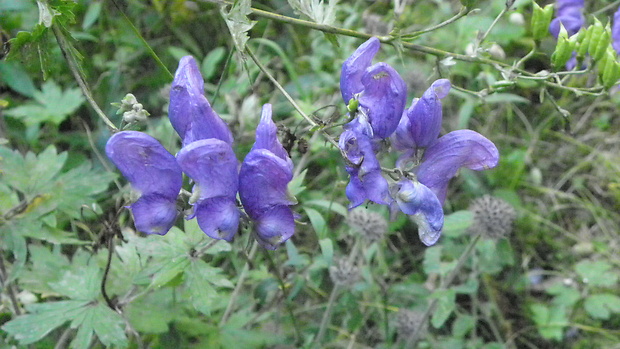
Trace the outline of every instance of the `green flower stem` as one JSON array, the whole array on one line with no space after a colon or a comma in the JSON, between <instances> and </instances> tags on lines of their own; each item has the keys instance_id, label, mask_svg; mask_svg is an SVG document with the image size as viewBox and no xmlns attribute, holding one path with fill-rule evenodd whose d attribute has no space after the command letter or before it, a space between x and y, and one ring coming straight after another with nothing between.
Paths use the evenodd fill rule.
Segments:
<instances>
[{"instance_id":1,"label":"green flower stem","mask_svg":"<svg viewBox=\"0 0 620 349\"><path fill-rule=\"evenodd\" d=\"M302 110L299 106L283 87L274 77L260 61L250 48L246 45L246 52L254 62L259 68L285 97L294 108L306 121L309 125L310 124L314 129L320 126ZM328 134L321 128L317 130L322 134L325 139L337 148L340 149L337 142ZM345 154L342 156L346 158Z\"/></svg>"},{"instance_id":2,"label":"green flower stem","mask_svg":"<svg viewBox=\"0 0 620 349\"><path fill-rule=\"evenodd\" d=\"M295 334L295 339L296 343L300 341L301 335L295 315L293 306L289 298L286 285L284 280L282 276L279 272L277 266L268 250L263 250L264 254L269 265L278 282L282 292L287 310L291 319Z\"/></svg>"},{"instance_id":3,"label":"green flower stem","mask_svg":"<svg viewBox=\"0 0 620 349\"><path fill-rule=\"evenodd\" d=\"M411 39L421 35L438 29L448 25L469 14L470 10L466 7L462 7L456 15L449 19L443 22L436 25L423 30L414 32L409 34L403 34L401 38Z\"/></svg>"},{"instance_id":4,"label":"green flower stem","mask_svg":"<svg viewBox=\"0 0 620 349\"><path fill-rule=\"evenodd\" d=\"M331 316L337 295L339 294L342 286L338 284L335 284L330 294L327 306L322 318L320 325L319 331L317 335L314 340L314 344L313 348L321 348L321 343L326 331L328 323L330 322Z\"/></svg>"},{"instance_id":5,"label":"green flower stem","mask_svg":"<svg viewBox=\"0 0 620 349\"><path fill-rule=\"evenodd\" d=\"M220 327L224 325L230 316L234 307L234 305L249 271L251 261L254 257L257 250L257 243L253 240L251 241L252 246L248 256L248 260L245 264L237 281L237 283L229 301L226 309L220 321Z\"/></svg>"},{"instance_id":6,"label":"green flower stem","mask_svg":"<svg viewBox=\"0 0 620 349\"><path fill-rule=\"evenodd\" d=\"M52 25L52 29L56 38L63 55L69 66L69 67L81 90L86 99L97 114L112 131L116 132L119 130L104 113L95 101L82 73L79 68L79 65L72 51L74 50L68 42L58 25L54 23Z\"/></svg>"},{"instance_id":7,"label":"green flower stem","mask_svg":"<svg viewBox=\"0 0 620 349\"><path fill-rule=\"evenodd\" d=\"M119 5L116 0L112 0L113 3L119 12L120 12L124 19L137 37L138 37L145 47L149 54L156 62L165 73L169 76L171 81L174 77L174 76L168 69L161 60L144 38L139 31L133 24Z\"/></svg>"},{"instance_id":8,"label":"green flower stem","mask_svg":"<svg viewBox=\"0 0 620 349\"><path fill-rule=\"evenodd\" d=\"M501 17L509 10L509 6L505 6L502 10L487 29L485 32L480 38L477 45L481 45L494 27L498 22Z\"/></svg>"},{"instance_id":9,"label":"green flower stem","mask_svg":"<svg viewBox=\"0 0 620 349\"><path fill-rule=\"evenodd\" d=\"M450 286L473 251L477 243L480 239L482 235L477 234L468 245L463 253L459 258L456 265L447 276L447 277L443 279L437 291L441 291L446 290L448 286ZM405 348L415 348L420 338L421 331L419 330L424 326L420 326L415 329L406 342ZM426 323L426 322L435 309L438 303L438 299L436 298L431 301L420 322L422 324Z\"/></svg>"},{"instance_id":10,"label":"green flower stem","mask_svg":"<svg viewBox=\"0 0 620 349\"><path fill-rule=\"evenodd\" d=\"M518 79L526 77L535 77L536 74L504 62L482 57L464 55L425 46L402 41L402 37L388 36L377 37L381 42L413 51L433 55L439 58L445 58L450 57L456 60L474 63L478 63L492 66L499 70L504 70L511 73L519 73L513 78ZM308 28L328 33L364 39L370 39L372 35L348 29L340 28L285 16L251 7L252 14L264 18L284 23ZM565 86L555 82L546 80L541 83L547 86L568 91L578 95L600 95L606 92L603 87L587 88L578 88ZM217 0L204 0L209 2L226 5L233 4L227 1Z\"/></svg>"}]
</instances>

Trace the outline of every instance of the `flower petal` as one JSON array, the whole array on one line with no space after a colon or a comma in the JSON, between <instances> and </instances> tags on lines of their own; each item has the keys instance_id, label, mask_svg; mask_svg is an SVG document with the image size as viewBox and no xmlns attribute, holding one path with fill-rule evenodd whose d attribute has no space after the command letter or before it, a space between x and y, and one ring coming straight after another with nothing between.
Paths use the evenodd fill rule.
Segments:
<instances>
[{"instance_id":1,"label":"flower petal","mask_svg":"<svg viewBox=\"0 0 620 349\"><path fill-rule=\"evenodd\" d=\"M131 184L134 189L146 195L155 193L174 201L178 195L182 185L182 172L175 159L156 139L144 133L135 131L123 131L115 134L109 139L106 145L106 153L109 158Z\"/></svg>"},{"instance_id":2,"label":"flower petal","mask_svg":"<svg viewBox=\"0 0 620 349\"><path fill-rule=\"evenodd\" d=\"M613 22L611 32L613 33L611 34L612 40L612 45L616 52L620 54L620 6L617 11L614 14Z\"/></svg>"},{"instance_id":3,"label":"flower petal","mask_svg":"<svg viewBox=\"0 0 620 349\"><path fill-rule=\"evenodd\" d=\"M239 193L241 201L248 215L253 219L258 219L262 214L273 206L282 205L290 205L294 203L289 199L287 187L293 176L290 164L273 153L265 149L253 149L246 157L241 166L239 177Z\"/></svg>"},{"instance_id":4,"label":"flower petal","mask_svg":"<svg viewBox=\"0 0 620 349\"><path fill-rule=\"evenodd\" d=\"M136 229L139 231L148 234L154 234L163 235L167 233L175 223L177 216L176 199L165 197L155 193L141 196L137 201L130 206L134 218Z\"/></svg>"},{"instance_id":5,"label":"flower petal","mask_svg":"<svg viewBox=\"0 0 620 349\"><path fill-rule=\"evenodd\" d=\"M195 214L199 225L205 234L215 239L223 239L227 241L231 241L236 233L238 229L240 214L235 202L235 198L223 197L216 197L209 199L203 200L197 203L195 207Z\"/></svg>"},{"instance_id":6,"label":"flower petal","mask_svg":"<svg viewBox=\"0 0 620 349\"><path fill-rule=\"evenodd\" d=\"M449 133L441 137L425 151L423 160L417 171L418 180L433 191L437 196L442 204L445 200L447 185L450 179L455 176L458 170L463 167L478 171L493 168L498 164L499 156L499 152L493 143L489 140L475 131L469 130L458 130Z\"/></svg>"},{"instance_id":7,"label":"flower petal","mask_svg":"<svg viewBox=\"0 0 620 349\"><path fill-rule=\"evenodd\" d=\"M170 93L169 116L172 125L179 135L185 145L197 140L212 138L216 138L231 144L233 140L231 132L226 124L215 112L204 95L203 86L203 79L201 75L196 62L192 56L186 56L181 59L179 66L175 74Z\"/></svg>"},{"instance_id":8,"label":"flower petal","mask_svg":"<svg viewBox=\"0 0 620 349\"><path fill-rule=\"evenodd\" d=\"M345 104L348 104L351 99L364 88L361 81L365 71L371 64L372 60L380 48L380 42L376 37L372 37L364 43L343 63L341 72L340 85L342 96Z\"/></svg>"},{"instance_id":9,"label":"flower petal","mask_svg":"<svg viewBox=\"0 0 620 349\"><path fill-rule=\"evenodd\" d=\"M398 190L393 196L402 212L412 215L418 226L419 237L424 244L428 246L435 244L439 238L443 227L444 219L444 215L442 205L435 194L427 187L421 183L412 181L407 179L403 179L397 183Z\"/></svg>"},{"instance_id":10,"label":"flower petal","mask_svg":"<svg viewBox=\"0 0 620 349\"><path fill-rule=\"evenodd\" d=\"M567 31L569 36L576 34L583 25L585 20L582 11L584 7L584 0L558 0L555 5L556 9L556 18L550 23L549 32L556 38L558 37L560 30L560 23L564 26Z\"/></svg>"},{"instance_id":11,"label":"flower petal","mask_svg":"<svg viewBox=\"0 0 620 349\"><path fill-rule=\"evenodd\" d=\"M200 190L199 198L204 199L222 196L234 199L238 188L238 162L231 146L227 143L218 139L215 138L196 141L187 145L180 150L177 156L177 162L183 170L196 184L197 188L193 190Z\"/></svg>"},{"instance_id":12,"label":"flower petal","mask_svg":"<svg viewBox=\"0 0 620 349\"><path fill-rule=\"evenodd\" d=\"M260 122L256 130L256 140L252 149L265 149L270 151L279 157L290 163L292 169L293 165L288 154L280 142L277 137L277 127L272 118L272 108L271 104L264 104L262 110Z\"/></svg>"},{"instance_id":13,"label":"flower petal","mask_svg":"<svg viewBox=\"0 0 620 349\"><path fill-rule=\"evenodd\" d=\"M277 205L264 212L257 220L256 231L257 240L261 246L270 250L274 250L282 243L288 240L294 233L295 225L294 216L290 208L284 205Z\"/></svg>"},{"instance_id":14,"label":"flower petal","mask_svg":"<svg viewBox=\"0 0 620 349\"><path fill-rule=\"evenodd\" d=\"M387 138L395 131L402 116L406 104L407 90L405 82L395 70L386 63L377 63L366 70L361 80L364 88L359 99L360 107L366 114L372 127L374 136L383 139Z\"/></svg>"},{"instance_id":15,"label":"flower petal","mask_svg":"<svg viewBox=\"0 0 620 349\"><path fill-rule=\"evenodd\" d=\"M437 138L441 130L442 118L442 105L440 99L446 97L451 87L450 81L446 79L439 79L432 84L424 93L422 97L407 110L406 114L409 119L411 137L415 143L416 147L425 148L431 145Z\"/></svg>"}]
</instances>

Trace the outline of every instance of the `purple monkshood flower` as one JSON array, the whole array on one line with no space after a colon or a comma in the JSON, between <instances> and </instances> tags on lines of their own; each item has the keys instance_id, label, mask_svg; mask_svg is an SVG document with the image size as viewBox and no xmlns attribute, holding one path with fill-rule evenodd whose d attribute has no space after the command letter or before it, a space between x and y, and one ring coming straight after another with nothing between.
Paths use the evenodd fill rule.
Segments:
<instances>
[{"instance_id":1,"label":"purple monkshood flower","mask_svg":"<svg viewBox=\"0 0 620 349\"><path fill-rule=\"evenodd\" d=\"M227 125L216 113L212 108L204 94L204 81L201 75L197 64L194 58L190 56L186 56L181 59L172 84L170 93L169 116L172 125L180 136L184 146L198 140L214 138L219 139L231 145L233 141L232 134Z\"/></svg>"},{"instance_id":2,"label":"purple monkshood flower","mask_svg":"<svg viewBox=\"0 0 620 349\"><path fill-rule=\"evenodd\" d=\"M115 134L109 139L106 145L106 154L123 175L141 195L139 199L129 207L132 212L137 230L149 234L165 235L174 224L177 216L176 200L182 185L182 172L176 161L175 157L171 154L154 138L144 133L135 131L123 131Z\"/></svg>"},{"instance_id":3,"label":"purple monkshood flower","mask_svg":"<svg viewBox=\"0 0 620 349\"><path fill-rule=\"evenodd\" d=\"M182 148L177 155L177 161L181 168L195 183L193 190L194 212L186 219L190 219L195 216L201 229L209 236L215 239L222 239L231 241L238 229L239 211L236 205L236 195L238 188L238 162L230 145L222 140L211 138L193 142Z\"/></svg>"},{"instance_id":4,"label":"purple monkshood flower","mask_svg":"<svg viewBox=\"0 0 620 349\"><path fill-rule=\"evenodd\" d=\"M386 63L381 62L371 66L371 62L380 47L379 39L373 37L360 46L342 65L340 84L343 100L347 104L353 99L357 99L359 103L358 113L365 114L372 129L372 138L385 139L393 133L397 126L406 103L407 90L405 82L395 70Z\"/></svg>"},{"instance_id":5,"label":"purple monkshood flower","mask_svg":"<svg viewBox=\"0 0 620 349\"><path fill-rule=\"evenodd\" d=\"M612 45L615 50L619 55L620 53L620 6L617 11L614 14L613 23L611 32Z\"/></svg>"},{"instance_id":6,"label":"purple monkshood flower","mask_svg":"<svg viewBox=\"0 0 620 349\"><path fill-rule=\"evenodd\" d=\"M289 239L294 233L295 226L294 215L289 206L296 203L289 197L287 187L293 176L293 163L285 150L277 138L277 128L272 119L271 104L265 104L262 110L261 119L257 128L255 144L242 163L239 175L239 196L248 216L256 222L256 237L259 244L268 249L275 249L282 243Z\"/></svg>"},{"instance_id":7,"label":"purple monkshood flower","mask_svg":"<svg viewBox=\"0 0 620 349\"><path fill-rule=\"evenodd\" d=\"M417 223L421 241L428 246L436 243L440 236L443 225L443 211L442 206L445 201L448 183L457 173L460 168L464 167L474 170L482 170L495 167L499 159L499 152L493 143L481 135L471 130L457 130L438 138L441 128L442 116L440 99L445 97L450 89L450 82L443 78L433 83L420 99L414 99L410 108L405 111L397 129L391 139L394 148L405 153L397 160L397 166L414 174L415 178L403 178L389 189L394 200L391 204L392 213L399 209L414 218Z\"/></svg>"},{"instance_id":8,"label":"purple monkshood flower","mask_svg":"<svg viewBox=\"0 0 620 349\"><path fill-rule=\"evenodd\" d=\"M388 183L381 173L381 167L373 148L373 142L369 133L370 127L363 117L359 117L344 126L345 131L340 135L339 142L339 146L346 155L346 163L345 168L350 176L350 181L346 188L346 195L350 202L349 209L352 209L362 204L367 199L379 204L389 204L390 202Z\"/></svg>"},{"instance_id":9,"label":"purple monkshood flower","mask_svg":"<svg viewBox=\"0 0 620 349\"><path fill-rule=\"evenodd\" d=\"M583 25L585 20L582 12L584 5L584 0L556 0L556 17L550 24L549 31L557 40L560 30L560 23L564 26L567 31L569 37L577 33Z\"/></svg>"}]
</instances>

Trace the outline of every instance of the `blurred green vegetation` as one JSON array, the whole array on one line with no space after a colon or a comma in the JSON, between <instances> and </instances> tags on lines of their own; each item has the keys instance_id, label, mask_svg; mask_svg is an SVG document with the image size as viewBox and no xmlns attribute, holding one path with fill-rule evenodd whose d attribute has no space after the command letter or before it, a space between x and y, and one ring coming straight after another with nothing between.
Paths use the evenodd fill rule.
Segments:
<instances>
[{"instance_id":1,"label":"blurred green vegetation","mask_svg":"<svg viewBox=\"0 0 620 349\"><path fill-rule=\"evenodd\" d=\"M592 63L580 73L543 78L562 69L551 64L556 42L550 35L535 41L531 34L532 1L517 1L504 13L504 1L476 0L467 15L433 31L415 34L456 16L462 6L460 1L339 1L331 26L383 37L393 34L392 45L384 43L375 61L386 61L402 74L409 87L409 99L420 96L436 78L449 78L455 87L443 102L443 132L470 127L493 141L501 152L500 166L485 172L462 171L449 187L444 235L436 246L425 248L417 238L417 228L404 213L390 219L386 208L368 203L367 209L390 222L380 239L370 240L348 211L344 189L348 180L339 151L319 136L249 58L238 53L218 3L200 0L37 0L0 0L0 28L11 38L8 56L0 60L0 344L48 348L130 347L135 348L403 348L414 329L421 331L420 348L615 348L620 342L620 122L617 117L620 98L617 87L604 88L600 62ZM113 104L132 92L152 116L137 128L157 138L174 155L181 145L167 118L168 91L179 58L192 54L199 63L209 101L234 132L237 157L241 160L251 147L262 103L273 103L275 120L290 141L296 177L290 188L299 203L295 209L300 215L295 236L276 251L252 250L250 228L246 223L233 243L212 243L193 222L180 219L167 236L142 236L134 231L130 213L122 207L131 204L131 189L102 154L110 132L83 93L58 41L64 37L95 102L116 126L122 123ZM303 23L292 24L254 14L247 45L306 113L336 138L347 115L339 90L340 65L364 40L339 33L326 34ZM474 240L472 202L486 194L505 201L516 210L516 218L508 236ZM337 287L329 273L351 254L358 254L357 277L346 287ZM314 13L299 14L284 0L252 1L257 9L312 22ZM616 9L609 1L586 3L587 23L594 24L592 13L605 24ZM332 314L321 344L314 343L327 307ZM406 47L411 43L447 52L442 56ZM472 241L478 242L461 266L459 259ZM433 301L436 305L426 322L419 319ZM502 13L483 43L478 39ZM459 269L450 285L443 285L457 265ZM390 155L381 161L389 165L397 157ZM326 7L334 2L309 1Z\"/></svg>"}]
</instances>

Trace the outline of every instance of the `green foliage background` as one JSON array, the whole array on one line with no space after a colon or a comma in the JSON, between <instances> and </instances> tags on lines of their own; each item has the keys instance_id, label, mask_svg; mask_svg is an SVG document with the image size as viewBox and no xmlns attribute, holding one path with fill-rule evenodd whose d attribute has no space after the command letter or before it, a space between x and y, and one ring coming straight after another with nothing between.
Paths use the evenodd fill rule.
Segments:
<instances>
[{"instance_id":1,"label":"green foliage background","mask_svg":"<svg viewBox=\"0 0 620 349\"><path fill-rule=\"evenodd\" d=\"M1 51L10 50L0 64L0 345L39 348L273 348L402 348L410 346L412 333L419 330L419 348L614 348L620 343L620 293L618 289L620 258L620 135L618 79L620 68L603 29L618 6L610 1L586 3L587 29L598 33L595 41L556 40L547 33L550 8L542 9L546 2L517 1L507 9L503 1L372 1L262 0L221 7L210 1L162 0L140 1L0 0L0 27L12 40ZM115 104L131 92L151 115L145 124L131 126L155 137L174 155L181 145L167 118L168 91L179 58L191 54L199 61L208 99L232 129L239 160L250 150L262 103L273 103L275 123L288 130L296 176L289 188L299 203L294 208L301 215L295 236L275 252L252 248L251 226L246 223L233 243L210 241L193 221L180 220L165 237L136 234L127 206L133 201L129 186L102 154L110 132L100 114L121 125ZM339 92L339 71L342 63L369 34L385 40L376 60L389 62L407 81L410 99L421 95L436 78L449 78L455 87L443 102L443 132L470 127L495 142L502 156L498 168L482 172L463 171L450 184L443 237L437 245L426 248L418 241L416 225L403 213L390 220L386 207L366 206L389 223L380 240L369 240L347 210L344 189L348 180L339 151L321 136L321 131L337 138L347 111ZM470 203L486 194L505 200L518 212L510 234L499 239L479 237ZM343 258L354 259L358 277L344 287L329 277ZM562 56L594 46L584 67L566 73ZM269 71L299 106L297 111L265 74ZM261 70L245 50L246 46L266 68ZM387 165L397 157L391 154L383 160ZM307 113L314 126L301 116Z\"/></svg>"}]
</instances>

